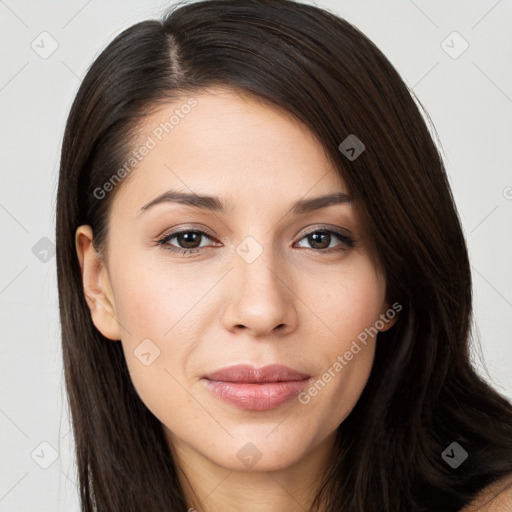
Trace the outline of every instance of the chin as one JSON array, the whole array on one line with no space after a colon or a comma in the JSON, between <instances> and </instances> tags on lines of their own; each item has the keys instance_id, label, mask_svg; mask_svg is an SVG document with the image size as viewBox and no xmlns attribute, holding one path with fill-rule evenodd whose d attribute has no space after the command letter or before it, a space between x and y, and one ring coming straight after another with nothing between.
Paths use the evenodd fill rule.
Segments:
<instances>
[{"instance_id":1,"label":"chin","mask_svg":"<svg viewBox=\"0 0 512 512\"><path fill-rule=\"evenodd\" d=\"M216 446L215 452L206 455L215 463L232 471L248 471L252 472L275 471L283 470L299 462L304 455L307 447L303 444L310 436L304 435L296 431L290 432L294 428L282 429L280 433L272 432L274 425L270 428L246 429L243 434L237 435L232 431L234 438Z\"/></svg>"}]
</instances>

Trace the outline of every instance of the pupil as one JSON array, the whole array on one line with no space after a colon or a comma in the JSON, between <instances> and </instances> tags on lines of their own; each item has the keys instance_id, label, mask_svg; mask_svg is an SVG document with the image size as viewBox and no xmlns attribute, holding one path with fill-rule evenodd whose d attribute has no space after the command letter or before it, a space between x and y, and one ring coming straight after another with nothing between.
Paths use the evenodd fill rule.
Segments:
<instances>
[{"instance_id":1,"label":"pupil","mask_svg":"<svg viewBox=\"0 0 512 512\"><path fill-rule=\"evenodd\" d=\"M198 242L193 238L200 236L199 235L198 233L183 233L179 235L179 241L180 245L184 246L184 248L194 248L194 242ZM182 241L184 238L184 244Z\"/></svg>"},{"instance_id":2,"label":"pupil","mask_svg":"<svg viewBox=\"0 0 512 512\"><path fill-rule=\"evenodd\" d=\"M317 238L320 237L324 237L324 242L327 240L329 235L325 233L316 233L309 235L313 241L312 243L310 239L310 245L314 248L319 248L317 249L326 248L330 245L328 240L327 244L318 242ZM315 246L315 244L320 244L320 247Z\"/></svg>"}]
</instances>

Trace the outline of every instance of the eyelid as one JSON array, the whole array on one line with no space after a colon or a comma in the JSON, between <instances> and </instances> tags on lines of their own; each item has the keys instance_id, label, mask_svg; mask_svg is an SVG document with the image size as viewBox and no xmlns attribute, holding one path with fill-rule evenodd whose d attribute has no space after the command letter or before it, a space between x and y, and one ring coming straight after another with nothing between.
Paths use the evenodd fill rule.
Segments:
<instances>
[{"instance_id":1,"label":"eyelid","mask_svg":"<svg viewBox=\"0 0 512 512\"><path fill-rule=\"evenodd\" d=\"M316 225L306 231L301 235L301 239L306 236L312 233L319 231L329 231L334 232L344 237L353 238L353 237L349 230L346 229L328 225Z\"/></svg>"},{"instance_id":2,"label":"eyelid","mask_svg":"<svg viewBox=\"0 0 512 512\"><path fill-rule=\"evenodd\" d=\"M170 235L176 236L184 232L188 233L189 232L195 232L203 234L209 237L209 238L217 240L217 239L206 227L200 226L202 227L192 226L182 226L184 227L172 228L165 230L162 234L157 237L157 240L168 237Z\"/></svg>"},{"instance_id":3,"label":"eyelid","mask_svg":"<svg viewBox=\"0 0 512 512\"><path fill-rule=\"evenodd\" d=\"M206 235L210 238L218 240L206 227L187 226L183 226L175 229L173 228L168 229L156 238L159 239L166 237L171 234L175 236L183 232L199 232ZM322 231L332 231L342 236L342 237L353 238L353 236L349 230L345 228L341 228L329 225L315 225L310 228L302 234L299 240L313 232Z\"/></svg>"}]
</instances>

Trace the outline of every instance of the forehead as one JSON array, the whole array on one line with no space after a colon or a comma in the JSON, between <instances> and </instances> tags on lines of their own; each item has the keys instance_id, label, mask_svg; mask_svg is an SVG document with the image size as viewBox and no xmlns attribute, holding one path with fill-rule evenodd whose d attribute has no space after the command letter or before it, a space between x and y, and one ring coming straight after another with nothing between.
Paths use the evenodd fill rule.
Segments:
<instances>
[{"instance_id":1,"label":"forehead","mask_svg":"<svg viewBox=\"0 0 512 512\"><path fill-rule=\"evenodd\" d=\"M253 200L257 197L263 202L274 200L290 203L304 197L311 197L334 192L348 192L342 178L333 166L322 145L310 130L289 113L247 94L225 89L210 89L199 94L183 96L156 108L140 124L135 149L150 148L132 170L120 196L151 200L152 195L168 189L179 189L193 193L209 193L224 197L226 202L234 206L238 203Z\"/></svg>"}]
</instances>

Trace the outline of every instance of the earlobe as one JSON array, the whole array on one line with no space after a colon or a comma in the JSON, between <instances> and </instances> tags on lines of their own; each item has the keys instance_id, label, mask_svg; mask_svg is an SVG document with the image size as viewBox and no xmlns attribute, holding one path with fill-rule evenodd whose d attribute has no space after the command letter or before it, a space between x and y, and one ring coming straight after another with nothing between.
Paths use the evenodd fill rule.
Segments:
<instances>
[{"instance_id":1,"label":"earlobe","mask_svg":"<svg viewBox=\"0 0 512 512\"><path fill-rule=\"evenodd\" d=\"M385 304L385 308L380 317L380 322L376 322L383 328L378 328L378 332L384 332L388 330L395 325L399 317L399 311L394 308L389 307L388 301Z\"/></svg>"},{"instance_id":2,"label":"earlobe","mask_svg":"<svg viewBox=\"0 0 512 512\"><path fill-rule=\"evenodd\" d=\"M87 303L91 313L92 320L97 329L106 337L112 340L121 340L121 332L120 325L117 319L114 297L106 265L101 255L97 252L92 243L93 237L92 228L88 225L82 225L77 228L75 236L75 241L76 249L81 271L84 294Z\"/></svg>"}]
</instances>

